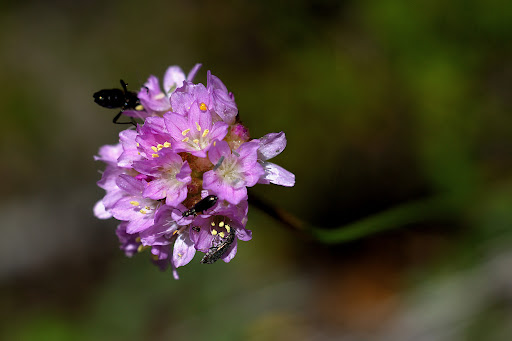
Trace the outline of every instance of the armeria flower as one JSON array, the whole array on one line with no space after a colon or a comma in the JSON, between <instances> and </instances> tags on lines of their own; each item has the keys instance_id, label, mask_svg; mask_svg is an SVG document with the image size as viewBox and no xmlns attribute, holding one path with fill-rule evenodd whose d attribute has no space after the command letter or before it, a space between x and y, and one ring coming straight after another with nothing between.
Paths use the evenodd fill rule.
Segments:
<instances>
[{"instance_id":1,"label":"armeria flower","mask_svg":"<svg viewBox=\"0 0 512 341\"><path fill-rule=\"evenodd\" d=\"M182 87L184 80L192 81L195 75L201 66L201 64L196 64L187 77L179 66L172 66L168 68L164 76L163 83L163 87L164 91L162 92L160 87L158 78L155 76L150 76L148 80L138 94L139 99L145 110L153 114L158 113L163 113L171 110L170 97L171 93L177 88Z\"/></svg>"},{"instance_id":2,"label":"armeria flower","mask_svg":"<svg viewBox=\"0 0 512 341\"><path fill-rule=\"evenodd\" d=\"M131 257L138 252L139 249L142 245L139 239L136 234L127 234L126 229L128 223L124 221L117 226L116 233L121 245L120 244L120 249L125 252L126 256Z\"/></svg>"},{"instance_id":3,"label":"armeria flower","mask_svg":"<svg viewBox=\"0 0 512 341\"><path fill-rule=\"evenodd\" d=\"M137 161L133 163L133 168L142 174L150 176L153 178L145 187L142 194L144 197L157 200L166 198L166 205L175 206L179 204L185 200L187 196L187 184L191 182L191 170L188 162L183 160L180 156L169 149L163 149L150 160Z\"/></svg>"},{"instance_id":4,"label":"armeria flower","mask_svg":"<svg viewBox=\"0 0 512 341\"><path fill-rule=\"evenodd\" d=\"M118 158L117 162L117 166L125 168L131 168L133 162L139 160L143 158L138 150L137 145L136 139L137 135L137 132L133 130L127 129L119 133L120 145L121 143L123 151Z\"/></svg>"},{"instance_id":5,"label":"armeria flower","mask_svg":"<svg viewBox=\"0 0 512 341\"><path fill-rule=\"evenodd\" d=\"M117 160L121 154L123 150L122 145L119 143L115 145L105 145L100 148L98 154L98 156L94 156L94 160L98 161L102 161L106 163L107 165L112 166L116 166L117 164Z\"/></svg>"},{"instance_id":6,"label":"armeria flower","mask_svg":"<svg viewBox=\"0 0 512 341\"><path fill-rule=\"evenodd\" d=\"M157 77L151 76L138 93L138 97L145 109L133 115L141 120L135 129L131 128L119 133L119 144L102 146L95 159L106 163L106 167L97 185L106 191L105 195L94 207L94 213L100 220L113 217L121 222L116 231L122 249L128 257L148 251L154 263L162 269L171 268L174 278L178 279L177 268L189 264L197 252L205 253L199 262L209 264L221 259L228 263L236 255L239 240L246 241L252 239L252 232L246 228L248 211L247 188L259 183L293 186L295 182L294 175L280 166L267 161L283 151L286 145L285 133L273 133L256 140L251 140L248 129L237 118L238 110L233 96L219 78L207 71L207 85L192 83L193 79L201 64L197 64L186 77L180 67L172 66L165 73L162 91Z\"/></svg>"},{"instance_id":7,"label":"armeria flower","mask_svg":"<svg viewBox=\"0 0 512 341\"><path fill-rule=\"evenodd\" d=\"M212 98L210 94L206 88L203 84L194 84L191 82L186 81L183 85L175 90L172 94L170 98L171 105L172 107L172 111L183 116L187 115L194 102L203 103L208 107L211 107Z\"/></svg>"},{"instance_id":8,"label":"armeria flower","mask_svg":"<svg viewBox=\"0 0 512 341\"><path fill-rule=\"evenodd\" d=\"M278 165L267 161L268 160L280 154L286 148L286 138L284 132L278 133L270 133L256 141L261 145L258 149L258 160L265 170L265 173L258 182L264 184L272 183L283 186L292 187L295 183L295 175Z\"/></svg>"},{"instance_id":9,"label":"armeria flower","mask_svg":"<svg viewBox=\"0 0 512 341\"><path fill-rule=\"evenodd\" d=\"M164 205L159 208L155 214L154 225L147 229L139 233L140 239L142 244L146 246L157 245L168 245L173 243L175 239L175 233L180 227L177 223L177 221L172 218L172 212L175 208L165 205Z\"/></svg>"},{"instance_id":10,"label":"armeria flower","mask_svg":"<svg viewBox=\"0 0 512 341\"><path fill-rule=\"evenodd\" d=\"M238 109L234 100L234 95L228 91L226 87L219 78L213 75L208 70L207 75L207 89L213 100L212 106L213 108L213 112L217 115L225 122L229 124L233 124L238 113Z\"/></svg>"},{"instance_id":11,"label":"armeria flower","mask_svg":"<svg viewBox=\"0 0 512 341\"><path fill-rule=\"evenodd\" d=\"M157 208L162 204L158 201L150 199L143 196L143 192L148 183L144 180L139 180L125 174L121 174L117 179L117 186L124 191L123 197L114 204L111 210L114 217L119 220L128 221L126 228L127 233L131 234L145 230L154 224L154 215Z\"/></svg>"},{"instance_id":12,"label":"armeria flower","mask_svg":"<svg viewBox=\"0 0 512 341\"><path fill-rule=\"evenodd\" d=\"M171 256L172 250L168 245L163 246L153 246L151 249L152 258L154 264L158 266L162 271L166 269L171 266L174 279L178 280L179 278L176 268L172 262Z\"/></svg>"},{"instance_id":13,"label":"armeria flower","mask_svg":"<svg viewBox=\"0 0 512 341\"><path fill-rule=\"evenodd\" d=\"M205 173L203 177L203 188L217 194L220 200L225 200L234 205L238 204L242 200L247 198L247 187L253 187L264 173L263 167L257 161L257 151L259 147L258 143L252 142L247 142L241 145L236 151L232 151L226 141L219 141L213 146L208 154L210 161L215 165L214 169Z\"/></svg>"},{"instance_id":14,"label":"armeria flower","mask_svg":"<svg viewBox=\"0 0 512 341\"><path fill-rule=\"evenodd\" d=\"M117 185L116 181L121 174L127 174L135 176L136 172L130 168L119 167L115 160L121 158L123 148L120 142L119 144L112 146L108 145L101 148L99 152L99 156L95 157L96 160L101 160L108 164L102 174L102 178L97 183L98 186L106 191L106 193L102 200L98 201L94 207L94 212L97 217L101 219L108 219L112 217L112 213L111 210L117 201L122 198L125 194Z\"/></svg>"},{"instance_id":15,"label":"armeria flower","mask_svg":"<svg viewBox=\"0 0 512 341\"><path fill-rule=\"evenodd\" d=\"M196 218L191 229L191 239L194 241L196 249L206 253L202 260L203 263L210 263L220 259L228 263L236 255L237 249L237 240L248 241L252 238L252 232L246 229L244 223L247 212L247 200L236 206L231 205L226 209L221 209L214 215L204 218ZM240 213L245 211L242 215Z\"/></svg>"},{"instance_id":16,"label":"armeria flower","mask_svg":"<svg viewBox=\"0 0 512 341\"><path fill-rule=\"evenodd\" d=\"M174 249L172 259L173 263L176 268L188 264L193 258L196 252L196 249L194 243L190 237L190 227L181 230L178 234L176 241L174 245Z\"/></svg>"},{"instance_id":17,"label":"armeria flower","mask_svg":"<svg viewBox=\"0 0 512 341\"><path fill-rule=\"evenodd\" d=\"M187 116L185 117L175 113L164 114L164 118L167 129L176 143L174 149L178 152L188 152L193 155L202 158L206 157L206 153L214 140L221 140L226 136L228 129L228 125L223 122L212 123L212 118L207 105L196 101L191 106Z\"/></svg>"},{"instance_id":18,"label":"armeria flower","mask_svg":"<svg viewBox=\"0 0 512 341\"><path fill-rule=\"evenodd\" d=\"M147 119L143 125L137 127L137 135L135 139L136 143L136 147L139 155L141 155L143 159L151 159L159 157L160 150L172 149L173 145L173 138L168 134L162 117L152 117Z\"/></svg>"}]
</instances>

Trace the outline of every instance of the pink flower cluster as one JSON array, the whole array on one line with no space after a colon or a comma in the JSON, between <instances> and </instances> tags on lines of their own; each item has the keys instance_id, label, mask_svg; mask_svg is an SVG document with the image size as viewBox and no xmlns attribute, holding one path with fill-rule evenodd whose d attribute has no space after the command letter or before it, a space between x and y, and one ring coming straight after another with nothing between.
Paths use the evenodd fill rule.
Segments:
<instances>
[{"instance_id":1,"label":"pink flower cluster","mask_svg":"<svg viewBox=\"0 0 512 341\"><path fill-rule=\"evenodd\" d=\"M94 212L99 219L115 218L121 222L116 230L122 247L128 257L149 248L154 262L163 269L171 266L175 279L179 278L175 268L188 264L197 251L205 253L202 263L212 263L219 259L229 262L237 253L237 240L249 241L253 233L246 229L248 206L247 187L252 187L257 183L293 186L295 182L294 174L268 160L281 153L287 144L284 132L268 134L259 139L250 139L247 128L239 122L238 111L233 95L217 77L207 71L207 85L192 83L193 79L201 65L197 64L187 76L176 66L170 66L163 77L163 92L157 77L151 76L137 95L145 110L124 113L144 119L144 124L123 131L119 134L120 142L116 145L104 145L94 159L105 162L106 166L98 185L106 191L105 196L95 205ZM208 205L204 205L207 199L212 199Z\"/></svg>"}]
</instances>

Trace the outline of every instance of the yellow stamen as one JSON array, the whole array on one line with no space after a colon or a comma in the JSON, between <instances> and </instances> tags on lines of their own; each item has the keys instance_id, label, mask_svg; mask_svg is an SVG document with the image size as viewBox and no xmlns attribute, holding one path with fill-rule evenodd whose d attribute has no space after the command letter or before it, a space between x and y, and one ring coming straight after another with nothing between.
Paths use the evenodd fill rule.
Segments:
<instances>
[{"instance_id":1,"label":"yellow stamen","mask_svg":"<svg viewBox=\"0 0 512 341\"><path fill-rule=\"evenodd\" d=\"M197 143L198 145L199 141L198 139L194 139L193 141L196 145Z\"/></svg>"},{"instance_id":2,"label":"yellow stamen","mask_svg":"<svg viewBox=\"0 0 512 341\"><path fill-rule=\"evenodd\" d=\"M206 111L208 108L206 104L205 103L201 103L199 107L200 110L202 111Z\"/></svg>"},{"instance_id":3,"label":"yellow stamen","mask_svg":"<svg viewBox=\"0 0 512 341\"><path fill-rule=\"evenodd\" d=\"M212 229L211 234L215 236L216 234L217 236L218 231L214 229Z\"/></svg>"},{"instance_id":4,"label":"yellow stamen","mask_svg":"<svg viewBox=\"0 0 512 341\"><path fill-rule=\"evenodd\" d=\"M227 224L226 223L225 228L228 233L230 233L230 231L231 227Z\"/></svg>"},{"instance_id":5,"label":"yellow stamen","mask_svg":"<svg viewBox=\"0 0 512 341\"><path fill-rule=\"evenodd\" d=\"M137 249L138 252L140 253L140 252L144 251L149 248L149 246L139 245Z\"/></svg>"},{"instance_id":6,"label":"yellow stamen","mask_svg":"<svg viewBox=\"0 0 512 341\"><path fill-rule=\"evenodd\" d=\"M140 111L144 110L144 107L143 106L139 104L139 106L138 104L135 108L136 111Z\"/></svg>"},{"instance_id":7,"label":"yellow stamen","mask_svg":"<svg viewBox=\"0 0 512 341\"><path fill-rule=\"evenodd\" d=\"M185 136L190 130L190 128L187 129L183 131L182 130L182 135Z\"/></svg>"},{"instance_id":8,"label":"yellow stamen","mask_svg":"<svg viewBox=\"0 0 512 341\"><path fill-rule=\"evenodd\" d=\"M158 94L153 97L155 100L159 100L165 98L165 94L164 93L160 93Z\"/></svg>"},{"instance_id":9,"label":"yellow stamen","mask_svg":"<svg viewBox=\"0 0 512 341\"><path fill-rule=\"evenodd\" d=\"M195 122L197 130L200 131L201 131L201 126L197 123L199 122Z\"/></svg>"},{"instance_id":10,"label":"yellow stamen","mask_svg":"<svg viewBox=\"0 0 512 341\"><path fill-rule=\"evenodd\" d=\"M224 223L225 225L224 221L220 221L222 222L219 222L219 226L220 228L224 227Z\"/></svg>"},{"instance_id":11,"label":"yellow stamen","mask_svg":"<svg viewBox=\"0 0 512 341\"><path fill-rule=\"evenodd\" d=\"M139 206L139 202L137 201L130 201L130 204L134 206Z\"/></svg>"},{"instance_id":12,"label":"yellow stamen","mask_svg":"<svg viewBox=\"0 0 512 341\"><path fill-rule=\"evenodd\" d=\"M171 143L166 141L163 145L164 148L167 148L171 146Z\"/></svg>"},{"instance_id":13,"label":"yellow stamen","mask_svg":"<svg viewBox=\"0 0 512 341\"><path fill-rule=\"evenodd\" d=\"M136 145L138 147L141 145L137 142Z\"/></svg>"},{"instance_id":14,"label":"yellow stamen","mask_svg":"<svg viewBox=\"0 0 512 341\"><path fill-rule=\"evenodd\" d=\"M219 236L222 238L224 238L225 234L223 231L219 233Z\"/></svg>"},{"instance_id":15,"label":"yellow stamen","mask_svg":"<svg viewBox=\"0 0 512 341\"><path fill-rule=\"evenodd\" d=\"M159 151L163 148L165 147L161 144L158 144L157 147L158 152Z\"/></svg>"},{"instance_id":16,"label":"yellow stamen","mask_svg":"<svg viewBox=\"0 0 512 341\"><path fill-rule=\"evenodd\" d=\"M183 142L188 142L189 141L189 137L185 137L182 141Z\"/></svg>"},{"instance_id":17,"label":"yellow stamen","mask_svg":"<svg viewBox=\"0 0 512 341\"><path fill-rule=\"evenodd\" d=\"M155 146L152 146L151 149L155 152L159 151L157 150L159 149Z\"/></svg>"},{"instance_id":18,"label":"yellow stamen","mask_svg":"<svg viewBox=\"0 0 512 341\"><path fill-rule=\"evenodd\" d=\"M155 153L156 154L152 154L152 157L155 158L159 157L159 155Z\"/></svg>"},{"instance_id":19,"label":"yellow stamen","mask_svg":"<svg viewBox=\"0 0 512 341\"><path fill-rule=\"evenodd\" d=\"M202 135L203 138L207 136L206 135L209 133L209 129L205 129Z\"/></svg>"},{"instance_id":20,"label":"yellow stamen","mask_svg":"<svg viewBox=\"0 0 512 341\"><path fill-rule=\"evenodd\" d=\"M216 139L213 143L213 146L216 146L216 141L217 143Z\"/></svg>"},{"instance_id":21,"label":"yellow stamen","mask_svg":"<svg viewBox=\"0 0 512 341\"><path fill-rule=\"evenodd\" d=\"M178 257L181 258L183 257L183 254L179 253L178 252Z\"/></svg>"},{"instance_id":22,"label":"yellow stamen","mask_svg":"<svg viewBox=\"0 0 512 341\"><path fill-rule=\"evenodd\" d=\"M142 208L139 212L142 214L146 214L149 212L147 212L143 209Z\"/></svg>"},{"instance_id":23,"label":"yellow stamen","mask_svg":"<svg viewBox=\"0 0 512 341\"><path fill-rule=\"evenodd\" d=\"M211 224L211 226L215 226L216 225L215 222L212 221Z\"/></svg>"}]
</instances>

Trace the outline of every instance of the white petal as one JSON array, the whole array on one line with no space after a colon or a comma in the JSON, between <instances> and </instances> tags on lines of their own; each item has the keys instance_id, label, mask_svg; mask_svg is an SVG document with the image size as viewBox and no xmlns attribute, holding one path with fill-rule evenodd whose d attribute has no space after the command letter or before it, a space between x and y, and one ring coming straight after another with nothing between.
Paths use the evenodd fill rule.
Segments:
<instances>
[{"instance_id":1,"label":"white petal","mask_svg":"<svg viewBox=\"0 0 512 341\"><path fill-rule=\"evenodd\" d=\"M290 187L294 186L295 182L295 175L280 166L270 162L263 162L262 165L264 168L265 172L264 176L260 179L259 183L272 183L278 185Z\"/></svg>"},{"instance_id":2,"label":"white petal","mask_svg":"<svg viewBox=\"0 0 512 341\"><path fill-rule=\"evenodd\" d=\"M270 133L264 136L258 140L260 144L258 151L258 160L265 161L274 157L280 154L285 148L287 143L286 138L284 132L278 133Z\"/></svg>"},{"instance_id":3,"label":"white petal","mask_svg":"<svg viewBox=\"0 0 512 341\"><path fill-rule=\"evenodd\" d=\"M106 210L102 200L99 200L95 205L93 210L96 217L100 219L108 219L112 217L112 214Z\"/></svg>"}]
</instances>

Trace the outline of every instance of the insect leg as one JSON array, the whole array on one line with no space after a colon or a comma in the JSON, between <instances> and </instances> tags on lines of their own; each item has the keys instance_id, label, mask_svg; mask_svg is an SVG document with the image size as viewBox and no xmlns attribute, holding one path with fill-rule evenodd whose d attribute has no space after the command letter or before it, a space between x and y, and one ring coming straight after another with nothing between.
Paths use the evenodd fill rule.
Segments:
<instances>
[{"instance_id":1,"label":"insect leg","mask_svg":"<svg viewBox=\"0 0 512 341\"><path fill-rule=\"evenodd\" d=\"M123 89L126 94L128 92L127 87L128 84L126 83L121 79L120 82Z\"/></svg>"},{"instance_id":2,"label":"insect leg","mask_svg":"<svg viewBox=\"0 0 512 341\"><path fill-rule=\"evenodd\" d=\"M122 110L114 117L113 122L115 124L131 124L135 126L136 128L136 123L132 116L131 118L130 116L130 122L118 122L118 121L122 114L124 110Z\"/></svg>"}]
</instances>

